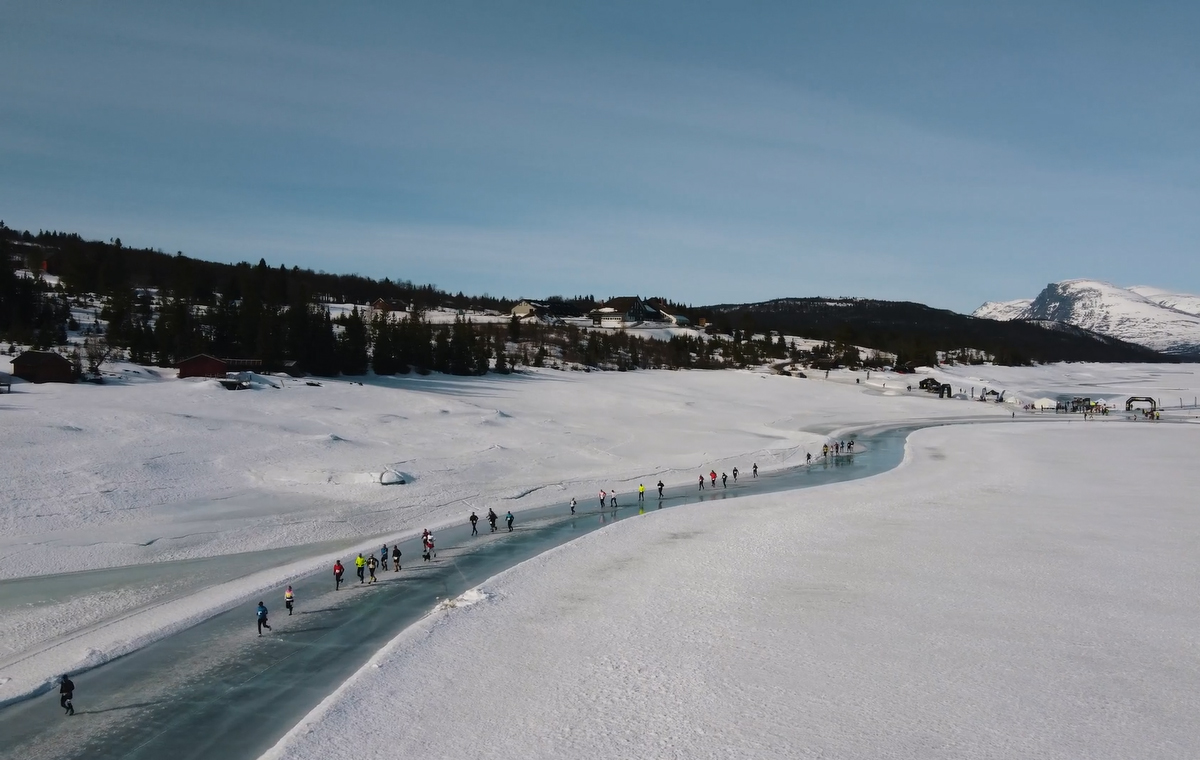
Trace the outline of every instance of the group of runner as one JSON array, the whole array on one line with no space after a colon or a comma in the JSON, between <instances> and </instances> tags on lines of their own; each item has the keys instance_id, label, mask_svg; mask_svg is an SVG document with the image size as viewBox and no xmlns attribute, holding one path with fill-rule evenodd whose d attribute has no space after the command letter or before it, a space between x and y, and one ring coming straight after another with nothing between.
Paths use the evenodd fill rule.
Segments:
<instances>
[{"instance_id":1,"label":"group of runner","mask_svg":"<svg viewBox=\"0 0 1200 760\"><path fill-rule=\"evenodd\" d=\"M844 441L837 441L830 443L823 444L822 453L823 457L827 458L831 453L835 456L843 454L854 454L854 440L852 439L847 443ZM811 461L811 455L808 460Z\"/></svg>"},{"instance_id":2,"label":"group of runner","mask_svg":"<svg viewBox=\"0 0 1200 760\"><path fill-rule=\"evenodd\" d=\"M386 542L380 549L378 560L373 554L365 557L360 552L354 561L360 584L369 585L377 581L376 572L381 565L384 572L391 567L393 572L400 572L402 552L397 544L389 548ZM73 696L74 684L65 673L60 680L60 704L68 715L74 715ZM432 532L425 528L422 533L423 560L427 562L437 557L435 539ZM257 630L260 638L264 629L270 632L269 610L261 600L256 607ZM853 453L854 443L852 439L849 443L837 442L823 446L823 454L826 458L832 452L835 456L843 451ZM599 502L602 509L606 506L615 509L618 505L615 489L610 491L600 490ZM288 585L284 593L284 602L289 615L293 614L296 598L293 587ZM335 561L333 568L336 591L342 586L345 569L340 560ZM489 509L486 518L493 533L498 531L497 524L500 518L493 509ZM473 510L469 518L473 536L478 535L477 524L480 518ZM513 531L514 515L510 510L504 517L509 532ZM637 490L639 503L645 501L645 485L640 483ZM660 479L656 485L659 499L664 498L664 484ZM707 476L714 489L718 476L714 469ZM570 500L570 512L575 515L577 505L576 498ZM736 485L740 470L735 466L731 471ZM720 477L723 487L727 487L728 475L723 472ZM752 466L752 477L758 478L758 466L756 462ZM705 489L705 475L699 477L699 490ZM806 458L811 462L811 453Z\"/></svg>"},{"instance_id":3,"label":"group of runner","mask_svg":"<svg viewBox=\"0 0 1200 760\"><path fill-rule=\"evenodd\" d=\"M378 579L376 573L380 567L385 571L399 572L402 568L401 562L402 552L398 544L393 545L390 549L386 543L380 549L378 560L373 554L365 556L360 552L354 561L360 584L367 585L376 583ZM423 552L422 557L426 562L436 557L436 548L435 539L432 532L425 528L421 538ZM268 620L269 610L261 600L256 609L258 635L261 636L264 629L271 630ZM335 581L335 590L340 590L345 572L345 567L338 558L333 565L333 573ZM293 588L289 584L284 594L284 602L289 615L293 614L296 597Z\"/></svg>"},{"instance_id":4,"label":"group of runner","mask_svg":"<svg viewBox=\"0 0 1200 760\"><path fill-rule=\"evenodd\" d=\"M360 552L353 562L361 585L371 585L378 581L376 573L380 566L386 572L391 567L393 572L400 572L402 552L397 544L389 548L386 542L380 550L378 559L372 554L365 556ZM423 561L428 562L437 557L435 539L432 532L425 528L422 533ZM269 610L261 600L256 609L256 615L259 637L264 629L271 630L268 620ZM599 493L599 507L615 509L619 506L615 489L607 491L602 489ZM852 454L854 442L850 440L849 444L838 443L824 445L823 454L827 457L832 450L836 455L844 447ZM336 590L340 590L345 570L340 560L335 561L333 568ZM289 615L294 614L295 594L290 584L284 594L285 605ZM485 518L489 523L491 532L498 532L497 524L500 518L494 510L489 508ZM473 510L468 518L472 536L478 536L477 525L480 519ZM508 532L512 532L515 517L509 510L504 517ZM715 489L718 476L714 469L707 474L711 487ZM637 493L639 502L645 502L645 484L638 484ZM663 499L665 486L661 479L656 484L659 500ZM723 487L727 489L729 474L723 473L719 476ZM577 501L573 497L570 502L570 514L576 514ZM734 483L737 483L740 472L736 466L731 469ZM699 475L699 490L705 490L705 475ZM756 462L752 466L752 477L758 478L758 466ZM807 459L811 463L811 453Z\"/></svg>"},{"instance_id":5,"label":"group of runner","mask_svg":"<svg viewBox=\"0 0 1200 760\"><path fill-rule=\"evenodd\" d=\"M486 518L490 526L490 532L498 532L497 523L499 519L498 515L493 510L489 508ZM477 525L479 518L473 510L468 519L472 529L472 535L478 535ZM515 518L511 511L506 513L505 519L509 532L512 532Z\"/></svg>"},{"instance_id":6,"label":"group of runner","mask_svg":"<svg viewBox=\"0 0 1200 760\"><path fill-rule=\"evenodd\" d=\"M709 470L708 479L712 488L715 489L718 477L715 470ZM705 475L701 474L698 481L698 490L705 490L706 486L706 480ZM727 488L729 477L728 473L723 472L720 476L721 483L723 488ZM737 483L740 472L735 465L732 469L733 483ZM752 466L752 478L758 478L758 467L756 462ZM659 496L662 497L662 484L660 480L659 487Z\"/></svg>"}]
</instances>

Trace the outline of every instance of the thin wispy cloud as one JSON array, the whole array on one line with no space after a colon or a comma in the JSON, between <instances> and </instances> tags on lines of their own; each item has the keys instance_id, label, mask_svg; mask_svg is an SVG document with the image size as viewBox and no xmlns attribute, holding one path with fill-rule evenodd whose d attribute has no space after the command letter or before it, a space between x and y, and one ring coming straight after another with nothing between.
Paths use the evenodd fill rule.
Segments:
<instances>
[{"instance_id":1,"label":"thin wispy cloud","mask_svg":"<svg viewBox=\"0 0 1200 760\"><path fill-rule=\"evenodd\" d=\"M19 75L2 82L0 216L13 225L63 228L225 260L247 259L433 282L454 290L508 294L655 292L695 303L830 293L903 298L966 310L989 298L1028 295L1051 279L1079 276L1142 281L1147 259L1162 268L1161 285L1200 291L1200 273L1187 267L1200 229L1200 175L1193 134L1182 127L1200 105L1170 88L1196 69L1196 53L1177 46L1178 27L1068 7L1012 6L986 13L950 4L900 11L890 6L863 5L861 12L775 8L620 6L578 12L521 5L453 4L433 11L296 8L281 18L260 8L240 14L79 6L71 12L23 9L0 36L0 64ZM1158 108L1155 115L1128 113L1125 106Z\"/></svg>"}]
</instances>

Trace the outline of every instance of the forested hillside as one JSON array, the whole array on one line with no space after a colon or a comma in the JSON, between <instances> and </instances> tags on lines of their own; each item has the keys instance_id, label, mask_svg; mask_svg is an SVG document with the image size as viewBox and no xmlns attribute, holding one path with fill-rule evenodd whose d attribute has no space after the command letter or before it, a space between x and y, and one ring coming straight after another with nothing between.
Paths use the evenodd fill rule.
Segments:
<instances>
[{"instance_id":1,"label":"forested hillside","mask_svg":"<svg viewBox=\"0 0 1200 760\"><path fill-rule=\"evenodd\" d=\"M1062 361L1096 361L1101 362L1162 361L1166 358L1150 349L1081 330L1070 332L1046 329L1037 323L1016 321L999 322L936 309L918 303L854 299L790 298L751 304L718 305L696 310L697 317L703 316L722 329L773 330L841 344L866 346L896 354L898 364L933 364L937 352L969 347L990 354L997 364Z\"/></svg>"},{"instance_id":2,"label":"forested hillside","mask_svg":"<svg viewBox=\"0 0 1200 760\"><path fill-rule=\"evenodd\" d=\"M440 371L455 374L483 374L490 366L503 373L517 363L536 365L558 362L625 369L652 366L711 366L711 348L699 340L649 341L624 335L592 334L573 326L526 325L495 322L473 322L468 315L452 324L432 323L424 317L429 310L506 312L514 302L508 299L465 295L407 281L334 274L284 266L215 263L155 250L126 248L119 239L91 242L74 233L19 232L0 223L0 338L44 349L66 344L70 330L122 350L132 362L169 366L196 353L259 359L266 369L294 368L319 375ZM354 309L333 316L330 305L370 304L382 298L398 310L390 314ZM592 308L594 297L557 298L579 311Z\"/></svg>"},{"instance_id":3,"label":"forested hillside","mask_svg":"<svg viewBox=\"0 0 1200 760\"><path fill-rule=\"evenodd\" d=\"M934 364L940 353L1010 364L1056 361L1158 361L1166 358L1153 351L1081 330L1047 330L1037 324L980 319L906 302L810 298L693 308L656 298L668 309L706 327L707 336L681 330L652 341L629 331L592 330L586 322L509 322L501 317L514 305L511 299L453 293L428 285L256 263L222 264L155 250L126 248L120 240L88 241L73 233L19 232L0 223L0 337L12 343L45 348L65 345L71 333L118 349L133 362L169 366L196 353L259 359L267 370L296 369L319 375L442 371L460 375L509 370L513 365L600 367L620 370L653 367L709 368L758 366L766 362L797 361L814 366L881 364L884 358L856 346L896 355L898 364ZM594 296L561 299L564 311L581 314L596 306ZM348 304L369 304L383 298L394 309L391 313L344 307ZM784 335L823 341L824 345L798 347ZM432 309L442 317L462 310L462 319L426 319Z\"/></svg>"}]
</instances>

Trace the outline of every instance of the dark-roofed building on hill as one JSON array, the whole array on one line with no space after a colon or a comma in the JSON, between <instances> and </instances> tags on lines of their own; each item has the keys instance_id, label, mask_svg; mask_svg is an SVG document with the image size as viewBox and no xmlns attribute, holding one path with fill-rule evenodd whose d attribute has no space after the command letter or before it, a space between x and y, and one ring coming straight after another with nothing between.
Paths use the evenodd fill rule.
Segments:
<instances>
[{"instance_id":1,"label":"dark-roofed building on hill","mask_svg":"<svg viewBox=\"0 0 1200 760\"><path fill-rule=\"evenodd\" d=\"M557 299L542 302L525 299L516 304L510 311L511 315L526 321L535 320L550 324L557 324L568 318L581 317L581 310L572 303Z\"/></svg>"},{"instance_id":2,"label":"dark-roofed building on hill","mask_svg":"<svg viewBox=\"0 0 1200 760\"><path fill-rule=\"evenodd\" d=\"M637 296L613 298L594 310L589 314L594 326L620 328L642 324L646 322L667 322L666 316L660 311L648 305Z\"/></svg>"},{"instance_id":3,"label":"dark-roofed building on hill","mask_svg":"<svg viewBox=\"0 0 1200 760\"><path fill-rule=\"evenodd\" d=\"M57 353L46 351L26 351L12 360L13 375L32 383L45 383L49 382L66 383L74 383L79 378L73 363L65 357Z\"/></svg>"},{"instance_id":4,"label":"dark-roofed building on hill","mask_svg":"<svg viewBox=\"0 0 1200 760\"><path fill-rule=\"evenodd\" d=\"M685 316L673 312L667 305L660 302L651 301L646 304L651 308L657 310L662 316L663 320L673 325L682 327L686 326L690 326L690 320Z\"/></svg>"},{"instance_id":5,"label":"dark-roofed building on hill","mask_svg":"<svg viewBox=\"0 0 1200 760\"><path fill-rule=\"evenodd\" d=\"M372 318L377 315L387 316L394 313L404 313L408 311L408 305L400 301L392 299L377 298L370 304L369 313L364 318Z\"/></svg>"}]
</instances>

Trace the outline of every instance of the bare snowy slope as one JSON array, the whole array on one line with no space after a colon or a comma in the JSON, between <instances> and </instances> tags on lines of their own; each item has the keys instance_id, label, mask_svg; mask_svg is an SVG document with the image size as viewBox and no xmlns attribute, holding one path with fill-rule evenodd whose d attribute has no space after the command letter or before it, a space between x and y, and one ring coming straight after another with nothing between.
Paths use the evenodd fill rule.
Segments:
<instances>
[{"instance_id":1,"label":"bare snowy slope","mask_svg":"<svg viewBox=\"0 0 1200 760\"><path fill-rule=\"evenodd\" d=\"M1033 299L1018 299L1010 301L994 301L986 302L974 312L972 316L1003 321L1007 321L1017 318L1019 314L1031 305Z\"/></svg>"},{"instance_id":2,"label":"bare snowy slope","mask_svg":"<svg viewBox=\"0 0 1200 760\"><path fill-rule=\"evenodd\" d=\"M1138 289L1149 295L1100 281L1080 279L1050 284L1024 308L1014 314L1012 307L1019 302L987 303L975 312L974 316L1002 320L1011 319L1061 322L1107 336L1148 347L1171 355L1200 355L1200 308L1193 313L1186 310L1200 305L1198 297L1171 294L1143 286ZM1167 303L1176 303L1184 308L1170 307Z\"/></svg>"},{"instance_id":3,"label":"bare snowy slope","mask_svg":"<svg viewBox=\"0 0 1200 760\"><path fill-rule=\"evenodd\" d=\"M1135 286L1128 289L1162 306L1195 315L1200 316L1200 296L1188 294L1173 293L1157 288L1149 286Z\"/></svg>"}]
</instances>

